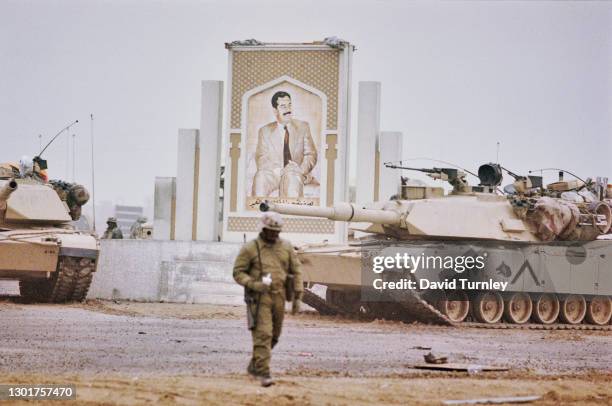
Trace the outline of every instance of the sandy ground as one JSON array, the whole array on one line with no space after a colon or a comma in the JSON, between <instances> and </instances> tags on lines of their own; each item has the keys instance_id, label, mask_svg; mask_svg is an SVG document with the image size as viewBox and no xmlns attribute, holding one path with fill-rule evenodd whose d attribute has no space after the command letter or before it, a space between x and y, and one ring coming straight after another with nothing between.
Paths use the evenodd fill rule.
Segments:
<instances>
[{"instance_id":1,"label":"sandy ground","mask_svg":"<svg viewBox=\"0 0 612 406\"><path fill-rule=\"evenodd\" d=\"M95 302L66 306L0 303L0 383L76 383L79 403L98 404L184 403L189 404L262 404L403 404L407 403L440 404L441 400L496 396L543 395L538 404L577 402L588 404L612 404L612 334L608 332L586 331L490 330L467 328L447 328L378 321L362 322L303 314L287 318L281 342L274 350L273 369L278 383L267 390L245 377L244 370L250 354L250 337L245 327L244 308L228 306ZM447 355L452 362L510 367L510 372L468 374L464 372L425 372L413 369L427 351L418 347L432 347L433 353Z\"/></svg>"}]
</instances>

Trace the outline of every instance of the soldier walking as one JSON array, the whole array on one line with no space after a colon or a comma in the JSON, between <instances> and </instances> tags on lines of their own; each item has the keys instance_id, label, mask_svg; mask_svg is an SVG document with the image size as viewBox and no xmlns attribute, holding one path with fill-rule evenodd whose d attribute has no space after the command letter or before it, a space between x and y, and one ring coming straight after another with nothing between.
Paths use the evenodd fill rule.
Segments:
<instances>
[{"instance_id":1,"label":"soldier walking","mask_svg":"<svg viewBox=\"0 0 612 406\"><path fill-rule=\"evenodd\" d=\"M244 245L236 259L233 270L233 276L237 283L245 287L245 301L247 305L247 317L249 330L251 330L253 342L253 355L246 371L252 376L260 381L262 386L266 387L273 384L270 374L271 349L278 343L282 328L286 300L292 302L292 315L299 311L303 290L300 262L290 242L279 238L279 234L282 228L282 217L276 212L265 212L260 219L260 233L258 237Z\"/></svg>"},{"instance_id":2,"label":"soldier walking","mask_svg":"<svg viewBox=\"0 0 612 406\"><path fill-rule=\"evenodd\" d=\"M107 221L107 228L101 238L104 239L123 239L123 235L121 230L119 229L117 225L117 221L115 217L109 217Z\"/></svg>"}]
</instances>

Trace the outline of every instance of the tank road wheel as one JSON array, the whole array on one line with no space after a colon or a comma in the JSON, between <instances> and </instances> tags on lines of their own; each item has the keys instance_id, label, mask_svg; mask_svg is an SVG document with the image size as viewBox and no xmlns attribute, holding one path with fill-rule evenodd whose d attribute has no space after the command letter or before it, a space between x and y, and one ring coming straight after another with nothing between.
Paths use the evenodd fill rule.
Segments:
<instances>
[{"instance_id":1,"label":"tank road wheel","mask_svg":"<svg viewBox=\"0 0 612 406\"><path fill-rule=\"evenodd\" d=\"M481 292L473 299L473 312L476 319L481 322L490 324L497 323L502 317L504 310L504 303L500 294L496 292Z\"/></svg>"},{"instance_id":2,"label":"tank road wheel","mask_svg":"<svg viewBox=\"0 0 612 406\"><path fill-rule=\"evenodd\" d=\"M521 292L517 292L509 295L505 301L504 312L505 320L511 323L518 324L522 324L528 321L531 316L533 307L531 299L528 294Z\"/></svg>"},{"instance_id":3,"label":"tank road wheel","mask_svg":"<svg viewBox=\"0 0 612 406\"><path fill-rule=\"evenodd\" d=\"M555 294L542 294L533 299L533 309L532 316L534 320L538 323L543 324L550 324L554 322L557 318L559 314L560 308L559 302Z\"/></svg>"},{"instance_id":4,"label":"tank road wheel","mask_svg":"<svg viewBox=\"0 0 612 406\"><path fill-rule=\"evenodd\" d=\"M605 325L609 323L612 316L612 301L609 297L601 296L595 296L587 303L586 316L587 320L590 324L601 325Z\"/></svg>"},{"instance_id":5,"label":"tank road wheel","mask_svg":"<svg viewBox=\"0 0 612 406\"><path fill-rule=\"evenodd\" d=\"M577 324L581 322L584 318L587 310L586 301L582 295L569 295L561 301L560 314L562 320L566 323L573 324Z\"/></svg>"},{"instance_id":6,"label":"tank road wheel","mask_svg":"<svg viewBox=\"0 0 612 406\"><path fill-rule=\"evenodd\" d=\"M446 293L445 297L437 302L437 309L446 316L453 322L463 322L469 313L470 305L469 299L466 293L462 291L454 291Z\"/></svg>"}]
</instances>

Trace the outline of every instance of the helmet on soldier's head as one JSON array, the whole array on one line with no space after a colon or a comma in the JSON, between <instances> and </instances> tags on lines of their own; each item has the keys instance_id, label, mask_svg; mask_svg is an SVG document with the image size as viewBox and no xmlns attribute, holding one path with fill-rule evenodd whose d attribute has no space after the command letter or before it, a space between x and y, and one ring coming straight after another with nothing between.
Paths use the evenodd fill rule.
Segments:
<instances>
[{"instance_id":1,"label":"helmet on soldier's head","mask_svg":"<svg viewBox=\"0 0 612 406\"><path fill-rule=\"evenodd\" d=\"M279 213L275 212L264 212L260 219L260 229L268 229L280 232L282 230L283 222L282 218Z\"/></svg>"},{"instance_id":2,"label":"helmet on soldier's head","mask_svg":"<svg viewBox=\"0 0 612 406\"><path fill-rule=\"evenodd\" d=\"M114 217L109 217L107 220L107 224L111 223L115 223L115 224L117 223L117 219Z\"/></svg>"}]
</instances>

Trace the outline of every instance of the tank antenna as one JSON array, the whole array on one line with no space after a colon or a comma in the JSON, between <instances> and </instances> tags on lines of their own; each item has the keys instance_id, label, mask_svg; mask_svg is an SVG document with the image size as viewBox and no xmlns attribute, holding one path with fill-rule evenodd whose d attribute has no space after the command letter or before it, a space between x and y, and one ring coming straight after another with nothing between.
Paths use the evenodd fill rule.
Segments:
<instances>
[{"instance_id":1,"label":"tank antenna","mask_svg":"<svg viewBox=\"0 0 612 406\"><path fill-rule=\"evenodd\" d=\"M496 156L496 162L499 166L499 158L500 146L500 142L498 141L497 140Z\"/></svg>"},{"instance_id":2,"label":"tank antenna","mask_svg":"<svg viewBox=\"0 0 612 406\"><path fill-rule=\"evenodd\" d=\"M72 122L65 127L63 128L55 135L52 138L46 145L39 153L39 154L36 156L41 157L45 150L54 142L57 137L65 131L69 131L70 127L71 127L79 122L78 120L74 120L76 121Z\"/></svg>"},{"instance_id":3,"label":"tank antenna","mask_svg":"<svg viewBox=\"0 0 612 406\"><path fill-rule=\"evenodd\" d=\"M567 170L558 168L540 168L542 169L531 170L527 171L530 173L535 172L540 172L553 170L558 171L562 171L569 174L579 180L586 184L587 182L579 177L573 173Z\"/></svg>"},{"instance_id":4,"label":"tank antenna","mask_svg":"<svg viewBox=\"0 0 612 406\"><path fill-rule=\"evenodd\" d=\"M93 232L96 233L96 214L95 191L95 174L94 167L95 169L94 160L94 117L92 113L90 115L90 131L91 153L91 167L92 189L92 198L93 220Z\"/></svg>"},{"instance_id":5,"label":"tank antenna","mask_svg":"<svg viewBox=\"0 0 612 406\"><path fill-rule=\"evenodd\" d=\"M75 182L76 180L76 135L74 132L72 135L72 181Z\"/></svg>"}]
</instances>

